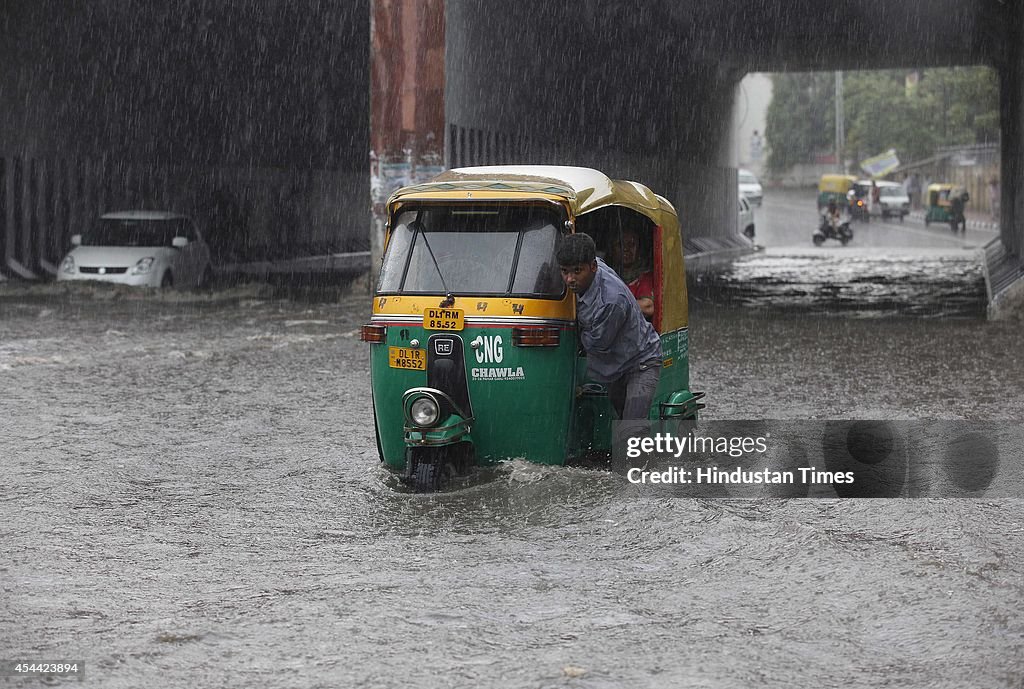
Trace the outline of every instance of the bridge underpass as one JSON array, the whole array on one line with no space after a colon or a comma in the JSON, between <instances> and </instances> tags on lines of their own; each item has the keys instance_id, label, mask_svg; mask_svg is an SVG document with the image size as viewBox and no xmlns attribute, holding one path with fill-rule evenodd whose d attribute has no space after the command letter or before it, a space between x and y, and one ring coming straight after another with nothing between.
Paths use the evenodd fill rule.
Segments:
<instances>
[{"instance_id":1,"label":"bridge underpass","mask_svg":"<svg viewBox=\"0 0 1024 689\"><path fill-rule=\"evenodd\" d=\"M987 250L988 280L996 311L1014 301L1012 283L1020 280L1024 207L1019 190L1024 160L1021 140L1024 63L1020 46L1024 19L1021 7L997 2L898 2L867 0L822 4L813 2L658 2L639 5L591 0L570 5L530 1L497 5L477 0L446 1L446 117L449 124L449 161L452 165L526 162L575 164L595 167L615 176L642 181L674 201L681 210L689 253L715 249L725 253L745 243L735 233L737 151L730 135L739 82L748 72L821 71L988 64L998 72L1001 92L1001 234ZM500 141L507 136L520 143L519 150L482 146L469 151L462 141L483 132L483 141Z\"/></svg>"},{"instance_id":2,"label":"bridge underpass","mask_svg":"<svg viewBox=\"0 0 1024 689\"><path fill-rule=\"evenodd\" d=\"M0 179L0 248L6 273L38 278L51 272L72 226L100 211L133 203L173 204L214 224L225 258L282 258L301 250L361 251L369 248L367 152L370 148L371 14L416 0L287 3L253 0L224 9L192 0L158 11L145 3L101 1L80 9L55 1L11 0L0 9ZM640 180L672 199L682 210L690 250L740 248L745 242L735 234L736 160L730 133L738 82L748 71L810 71L985 64L998 71L1001 89L1001 234L988 251L990 289L997 305L1011 305L1020 295L1024 225L1024 198L1019 195L1024 167L1024 8L998 0L851 0L839 2L737 0L633 3L592 0L571 3L434 0L443 15L445 164L552 163L594 166L613 176Z\"/></svg>"}]
</instances>

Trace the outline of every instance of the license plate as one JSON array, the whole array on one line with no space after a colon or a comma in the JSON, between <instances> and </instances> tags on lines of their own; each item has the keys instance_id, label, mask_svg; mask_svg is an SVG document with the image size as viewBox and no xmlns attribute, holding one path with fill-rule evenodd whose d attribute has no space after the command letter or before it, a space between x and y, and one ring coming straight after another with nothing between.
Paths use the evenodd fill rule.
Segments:
<instances>
[{"instance_id":1,"label":"license plate","mask_svg":"<svg viewBox=\"0 0 1024 689\"><path fill-rule=\"evenodd\" d=\"M422 349L395 347L389 347L389 366L393 368L412 370L426 370L426 352Z\"/></svg>"},{"instance_id":2,"label":"license plate","mask_svg":"<svg viewBox=\"0 0 1024 689\"><path fill-rule=\"evenodd\" d=\"M423 322L423 328L430 330L445 330L456 331L463 330L464 326L464 313L462 309L429 308L424 311Z\"/></svg>"}]
</instances>

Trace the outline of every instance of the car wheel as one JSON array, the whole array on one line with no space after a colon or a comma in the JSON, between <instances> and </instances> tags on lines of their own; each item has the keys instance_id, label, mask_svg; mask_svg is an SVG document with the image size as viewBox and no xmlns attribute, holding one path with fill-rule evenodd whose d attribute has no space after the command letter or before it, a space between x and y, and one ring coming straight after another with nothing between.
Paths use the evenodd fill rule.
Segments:
<instances>
[{"instance_id":1,"label":"car wheel","mask_svg":"<svg viewBox=\"0 0 1024 689\"><path fill-rule=\"evenodd\" d=\"M211 286L213 282L214 278L214 272L211 265L207 264L206 268L204 270L200 279L199 288L207 288Z\"/></svg>"},{"instance_id":2,"label":"car wheel","mask_svg":"<svg viewBox=\"0 0 1024 689\"><path fill-rule=\"evenodd\" d=\"M161 281L161 288L171 288L174 284L173 277L170 271L166 271L163 275Z\"/></svg>"}]
</instances>

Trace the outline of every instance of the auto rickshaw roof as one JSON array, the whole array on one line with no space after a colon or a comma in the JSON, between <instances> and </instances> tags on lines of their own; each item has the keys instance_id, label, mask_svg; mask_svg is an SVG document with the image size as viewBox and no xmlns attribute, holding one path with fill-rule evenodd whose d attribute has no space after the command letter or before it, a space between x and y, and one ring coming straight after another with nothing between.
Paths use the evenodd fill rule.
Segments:
<instances>
[{"instance_id":1,"label":"auto rickshaw roof","mask_svg":"<svg viewBox=\"0 0 1024 689\"><path fill-rule=\"evenodd\" d=\"M822 175L819 182L819 191L845 192L851 184L855 183L857 178L852 175L828 173Z\"/></svg>"},{"instance_id":2,"label":"auto rickshaw roof","mask_svg":"<svg viewBox=\"0 0 1024 689\"><path fill-rule=\"evenodd\" d=\"M629 207L649 215L654 211L666 211L676 214L672 204L643 185L635 182L609 179L605 174L590 168L564 166L538 166L512 165L457 168L442 173L426 183L402 188L394 193L388 202L432 192L464 191L541 193L565 198L576 216L613 204Z\"/></svg>"}]
</instances>

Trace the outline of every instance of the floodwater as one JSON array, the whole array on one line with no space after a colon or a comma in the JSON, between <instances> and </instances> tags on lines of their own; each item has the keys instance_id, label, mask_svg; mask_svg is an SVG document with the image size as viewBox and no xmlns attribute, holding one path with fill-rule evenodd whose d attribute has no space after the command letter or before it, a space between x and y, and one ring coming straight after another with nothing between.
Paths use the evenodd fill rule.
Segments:
<instances>
[{"instance_id":1,"label":"floodwater","mask_svg":"<svg viewBox=\"0 0 1024 689\"><path fill-rule=\"evenodd\" d=\"M368 299L350 296L328 301L283 299L260 287L241 287L210 294L161 294L76 285L22 286L0 285L0 458L4 479L0 502L0 655L8 659L85 661L85 686L110 687L724 687L779 686L1019 687L1024 673L1024 516L1018 499L754 500L680 499L649 494L610 472L511 462L457 489L434 495L408 494L377 461L372 427L366 347L357 332L367 317ZM991 323L962 314L956 318L891 317L866 302L843 318L805 308L744 308L695 298L691 314L692 387L708 392L708 419L1021 419L1024 415L1024 334L1019 324ZM39 686L39 680L18 678L10 686Z\"/></svg>"}]
</instances>

